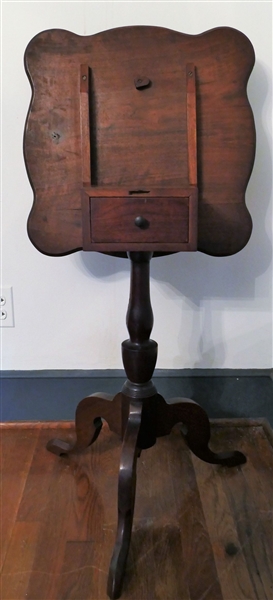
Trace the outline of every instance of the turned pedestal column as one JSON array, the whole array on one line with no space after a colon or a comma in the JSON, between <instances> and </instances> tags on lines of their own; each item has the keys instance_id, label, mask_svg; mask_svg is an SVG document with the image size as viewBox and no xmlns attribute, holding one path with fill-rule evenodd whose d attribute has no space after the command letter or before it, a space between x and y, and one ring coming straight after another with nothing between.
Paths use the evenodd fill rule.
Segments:
<instances>
[{"instance_id":1,"label":"turned pedestal column","mask_svg":"<svg viewBox=\"0 0 273 600\"><path fill-rule=\"evenodd\" d=\"M189 447L194 454L206 462L224 465L230 467L244 463L246 459L244 455L238 451L215 454L209 447L210 431L209 419L201 406L189 399L181 398L174 398L167 402L157 391L152 379L157 357L157 343L150 339L153 323L153 314L150 299L150 282L149 269L152 252L130 252L131 270L130 296L126 322L130 337L122 343L122 356L127 379L121 391L114 397L101 393L97 393L85 398L79 403L76 413L76 430L77 438L74 445L61 440L51 440L46 447L58 455L80 452L96 441L102 426L102 418L107 421L111 430L119 434L123 440L121 454L118 487L118 523L116 540L110 565L108 580L108 595L113 600L121 595L122 585L130 543L134 511L136 483L136 461L141 451L155 445L157 437L169 434L174 425L178 423L183 424L183 431Z\"/></svg>"}]
</instances>

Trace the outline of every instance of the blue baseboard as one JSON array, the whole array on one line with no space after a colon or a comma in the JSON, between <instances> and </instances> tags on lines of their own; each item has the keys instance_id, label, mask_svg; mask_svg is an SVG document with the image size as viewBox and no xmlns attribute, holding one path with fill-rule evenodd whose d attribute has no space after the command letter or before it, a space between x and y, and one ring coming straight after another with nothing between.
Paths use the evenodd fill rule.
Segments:
<instances>
[{"instance_id":1,"label":"blue baseboard","mask_svg":"<svg viewBox=\"0 0 273 600\"><path fill-rule=\"evenodd\" d=\"M1 421L42 421L73 420L76 407L79 401L86 396L99 391L115 394L120 390L126 378L123 369L119 370L95 370L91 371L81 370L15 371L2 371L1 384ZM210 418L266 418L273 427L273 389L272 372L268 370L191 369L179 370L157 369L153 379L157 389L166 399L179 396L193 399L205 409Z\"/></svg>"}]
</instances>

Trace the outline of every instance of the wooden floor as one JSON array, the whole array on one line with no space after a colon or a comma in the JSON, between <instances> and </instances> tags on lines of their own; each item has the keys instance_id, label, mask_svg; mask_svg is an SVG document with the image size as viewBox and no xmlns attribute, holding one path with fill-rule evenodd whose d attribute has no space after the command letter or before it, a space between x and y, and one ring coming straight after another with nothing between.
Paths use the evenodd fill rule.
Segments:
<instances>
[{"instance_id":1,"label":"wooden floor","mask_svg":"<svg viewBox=\"0 0 273 600\"><path fill-rule=\"evenodd\" d=\"M249 457L246 465L230 469L209 465L200 461L189 452L178 430L174 430L171 436L159 439L155 447L143 452L138 461L138 481L134 527L122 600L272 600L272 510L272 447L262 423L213 424L211 445L214 450L239 449ZM73 423L57 429L42 424L35 427L4 427L1 431L3 456L2 467L2 600L106 600L106 581L116 528L116 501L120 446L118 438L104 425L101 435L93 447L80 456L59 458L45 451L46 442L52 437L73 438Z\"/></svg>"}]
</instances>

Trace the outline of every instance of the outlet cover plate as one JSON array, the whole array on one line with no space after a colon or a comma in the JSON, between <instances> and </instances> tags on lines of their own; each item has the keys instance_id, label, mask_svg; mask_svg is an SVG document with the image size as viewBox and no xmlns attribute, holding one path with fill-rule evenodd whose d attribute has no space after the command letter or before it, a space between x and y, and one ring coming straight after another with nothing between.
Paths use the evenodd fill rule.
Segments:
<instances>
[{"instance_id":1,"label":"outlet cover plate","mask_svg":"<svg viewBox=\"0 0 273 600\"><path fill-rule=\"evenodd\" d=\"M14 327L14 320L13 299L12 286L1 286L0 307L0 327Z\"/></svg>"}]
</instances>

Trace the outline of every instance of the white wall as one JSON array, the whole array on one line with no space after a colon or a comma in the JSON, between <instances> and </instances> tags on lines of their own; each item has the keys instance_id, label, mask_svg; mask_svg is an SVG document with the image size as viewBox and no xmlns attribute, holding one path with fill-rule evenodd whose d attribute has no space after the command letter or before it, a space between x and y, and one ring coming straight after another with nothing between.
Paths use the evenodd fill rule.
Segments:
<instances>
[{"instance_id":1,"label":"white wall","mask_svg":"<svg viewBox=\"0 0 273 600\"><path fill-rule=\"evenodd\" d=\"M247 193L247 203L254 222L253 235L245 249L233 257L214 258L198 253L184 253L153 260L151 289L155 321L152 337L159 342L159 358L157 366L163 368L272 368L272 256L271 165L270 149L271 145L271 59L272 37L271 2L193 2L185 2L3 2L3 229L3 285L12 285L14 290L15 328L3 328L3 369L78 369L121 368L120 342L127 337L125 318L128 296L128 261L93 253L79 253L61 258L46 257L35 250L27 238L26 222L32 203L32 193L25 171L22 152L22 139L25 119L30 99L30 88L23 66L24 49L32 37L41 30L58 27L80 34L90 34L114 27L138 24L163 26L193 34L224 25L234 27L244 32L253 43L256 53L256 65L249 84L249 98L254 111L257 131L257 153L255 165Z\"/></svg>"}]
</instances>

